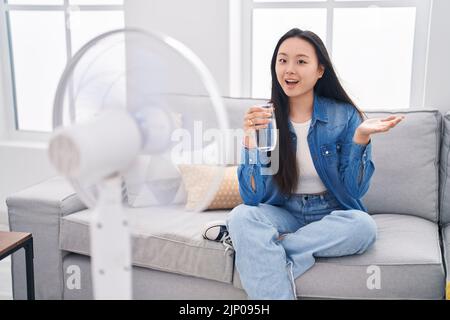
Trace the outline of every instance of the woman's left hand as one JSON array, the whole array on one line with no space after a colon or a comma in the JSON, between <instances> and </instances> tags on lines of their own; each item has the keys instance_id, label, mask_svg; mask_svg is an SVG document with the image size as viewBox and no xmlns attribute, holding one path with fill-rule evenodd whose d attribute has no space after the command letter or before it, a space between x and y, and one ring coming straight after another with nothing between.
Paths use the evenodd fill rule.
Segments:
<instances>
[{"instance_id":1,"label":"woman's left hand","mask_svg":"<svg viewBox=\"0 0 450 320\"><path fill-rule=\"evenodd\" d=\"M355 134L353 139L355 143L362 144L367 144L370 140L370 136L375 133L386 132L393 128L406 117L402 116L397 116L393 115L385 118L376 118L368 119L361 123L357 129L356 128Z\"/></svg>"}]
</instances>

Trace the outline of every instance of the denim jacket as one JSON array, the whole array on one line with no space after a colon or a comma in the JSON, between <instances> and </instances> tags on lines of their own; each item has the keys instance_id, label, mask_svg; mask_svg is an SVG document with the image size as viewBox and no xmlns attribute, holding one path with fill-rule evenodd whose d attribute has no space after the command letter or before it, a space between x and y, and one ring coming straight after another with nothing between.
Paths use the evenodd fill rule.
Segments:
<instances>
[{"instance_id":1,"label":"denim jacket","mask_svg":"<svg viewBox=\"0 0 450 320\"><path fill-rule=\"evenodd\" d=\"M333 194L345 209L356 209L368 212L360 199L367 191L375 168L371 158L372 141L365 145L356 144L353 140L355 131L362 121L355 107L349 104L323 97L314 94L313 113L307 139L314 165L318 174L326 188ZM238 167L239 191L244 203L248 205L257 205L261 203L282 206L289 199L289 195L281 193L272 174L267 174L267 163L271 166L270 154L256 149L248 149L243 146L240 165ZM288 121L289 128L293 143L292 147L296 150L296 133L290 121ZM255 182L255 191L251 185L251 178L253 174Z\"/></svg>"}]
</instances>

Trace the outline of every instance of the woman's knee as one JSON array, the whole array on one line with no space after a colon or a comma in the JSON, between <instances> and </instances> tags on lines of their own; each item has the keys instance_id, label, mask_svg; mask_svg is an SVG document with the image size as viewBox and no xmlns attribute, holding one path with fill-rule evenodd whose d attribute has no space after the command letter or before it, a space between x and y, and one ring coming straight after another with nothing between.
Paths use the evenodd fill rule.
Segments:
<instances>
[{"instance_id":1,"label":"woman's knee","mask_svg":"<svg viewBox=\"0 0 450 320\"><path fill-rule=\"evenodd\" d=\"M377 237L377 226L375 221L368 213L358 210L347 210L341 211L339 215L341 215L348 219L349 235L358 242L361 246L361 252L363 252L374 243Z\"/></svg>"},{"instance_id":2,"label":"woman's knee","mask_svg":"<svg viewBox=\"0 0 450 320\"><path fill-rule=\"evenodd\" d=\"M352 215L354 227L354 231L357 236L360 240L362 244L361 252L363 252L375 242L377 235L377 226L375 221L368 213L358 210L352 210Z\"/></svg>"},{"instance_id":3,"label":"woman's knee","mask_svg":"<svg viewBox=\"0 0 450 320\"><path fill-rule=\"evenodd\" d=\"M230 211L228 215L226 220L228 229L232 232L232 230L245 227L249 223L254 219L254 212L257 210L258 206L253 206L242 204L240 204Z\"/></svg>"}]
</instances>

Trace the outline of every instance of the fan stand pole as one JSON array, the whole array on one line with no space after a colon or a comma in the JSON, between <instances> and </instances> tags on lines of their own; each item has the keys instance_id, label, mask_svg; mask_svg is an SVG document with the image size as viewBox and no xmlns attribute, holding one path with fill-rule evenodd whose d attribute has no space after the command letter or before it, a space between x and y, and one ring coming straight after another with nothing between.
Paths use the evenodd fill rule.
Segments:
<instances>
[{"instance_id":1,"label":"fan stand pole","mask_svg":"<svg viewBox=\"0 0 450 320\"><path fill-rule=\"evenodd\" d=\"M131 246L130 234L127 220L122 202L122 190L121 185L122 181L119 175L115 175L106 179L100 183L99 189L98 202L96 206L91 213L90 233L91 249L91 261L94 298L102 300L115 299L125 300L132 298Z\"/></svg>"}]
</instances>

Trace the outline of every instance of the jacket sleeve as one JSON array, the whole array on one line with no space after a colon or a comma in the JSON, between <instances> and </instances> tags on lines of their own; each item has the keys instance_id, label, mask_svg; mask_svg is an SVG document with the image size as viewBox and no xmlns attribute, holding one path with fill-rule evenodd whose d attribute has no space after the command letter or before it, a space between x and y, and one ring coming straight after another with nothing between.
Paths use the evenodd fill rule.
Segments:
<instances>
[{"instance_id":1,"label":"jacket sleeve","mask_svg":"<svg viewBox=\"0 0 450 320\"><path fill-rule=\"evenodd\" d=\"M265 193L265 182L266 176L262 174L262 167L264 163L264 156L263 152L259 152L256 148L249 149L244 146L243 145L241 153L241 160L237 170L239 185L239 191L244 204L256 206L261 202ZM251 181L251 176L253 176L255 181L255 189L252 188Z\"/></svg>"},{"instance_id":2,"label":"jacket sleeve","mask_svg":"<svg viewBox=\"0 0 450 320\"><path fill-rule=\"evenodd\" d=\"M354 142L353 137L356 130L362 121L356 108L352 107L353 110L349 120L347 130L345 134L345 140L342 146L339 168L340 176L345 187L350 196L356 199L361 199L368 190L370 184L370 180L375 170L372 160L372 143L371 139L367 145L361 145Z\"/></svg>"}]
</instances>

